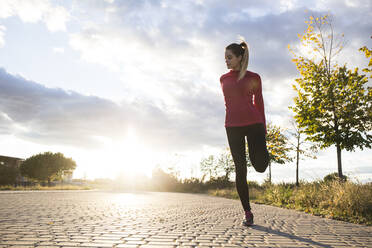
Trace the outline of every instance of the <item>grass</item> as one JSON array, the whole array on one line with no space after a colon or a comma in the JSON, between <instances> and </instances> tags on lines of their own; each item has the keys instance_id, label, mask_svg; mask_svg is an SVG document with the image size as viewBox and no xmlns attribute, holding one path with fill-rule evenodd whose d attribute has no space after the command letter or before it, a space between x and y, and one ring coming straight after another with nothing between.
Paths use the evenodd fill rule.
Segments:
<instances>
[{"instance_id":1,"label":"grass","mask_svg":"<svg viewBox=\"0 0 372 248\"><path fill-rule=\"evenodd\" d=\"M300 187L297 187L293 184L282 183L280 184L267 184L263 187L250 187L250 198L252 202L299 210L312 214L329 218L360 224L372 225L372 184L361 184L348 181L344 182L335 180L328 182L320 181L309 183L302 183ZM234 187L230 189L216 190L207 191L210 195L225 197L235 199L239 199L238 195Z\"/></svg>"},{"instance_id":2,"label":"grass","mask_svg":"<svg viewBox=\"0 0 372 248\"><path fill-rule=\"evenodd\" d=\"M2 191L11 190L18 191L37 190L88 190L92 189L92 188L88 186L70 185L66 185L48 186L42 186L38 185L32 186L22 187L24 186L19 186L15 187L11 185L7 185L3 186L0 186L0 190Z\"/></svg>"}]
</instances>

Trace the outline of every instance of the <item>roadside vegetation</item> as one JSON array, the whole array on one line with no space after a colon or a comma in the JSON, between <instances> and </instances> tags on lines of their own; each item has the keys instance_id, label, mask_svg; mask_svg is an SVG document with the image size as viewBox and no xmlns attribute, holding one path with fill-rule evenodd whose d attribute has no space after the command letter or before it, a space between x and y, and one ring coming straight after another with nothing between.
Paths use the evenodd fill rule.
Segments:
<instances>
[{"instance_id":1,"label":"roadside vegetation","mask_svg":"<svg viewBox=\"0 0 372 248\"><path fill-rule=\"evenodd\" d=\"M332 173L320 180L313 182L308 182L300 181L298 186L294 183L281 183L277 184L271 183L268 178L264 183L260 184L256 182L248 182L250 196L251 202L259 204L265 204L302 211L311 214L344 221L361 224L372 225L372 183L365 183L353 182L349 180L345 176L340 180L337 173ZM109 179L99 179L91 180L73 179L72 184L62 183L49 186L45 183L26 186L22 186L6 185L0 186L0 190L83 190L98 189L130 192L137 191L159 191L168 192L199 193L239 200L239 197L235 187L235 183L229 180L224 176L216 177L212 177L208 180L197 178L178 179L176 175L165 172L159 168L153 171L152 178L141 177L141 181L133 180L124 177L120 177L115 180Z\"/></svg>"},{"instance_id":2,"label":"roadside vegetation","mask_svg":"<svg viewBox=\"0 0 372 248\"><path fill-rule=\"evenodd\" d=\"M313 182L303 182L297 187L295 183L284 183L274 184L266 183L259 185L251 183L249 187L251 202L260 204L264 204L302 211L315 215L360 224L372 225L372 183L365 184L346 181L335 179L337 180L321 180ZM210 190L208 193L215 196L220 196L235 199L240 199L235 188L222 189Z\"/></svg>"}]
</instances>

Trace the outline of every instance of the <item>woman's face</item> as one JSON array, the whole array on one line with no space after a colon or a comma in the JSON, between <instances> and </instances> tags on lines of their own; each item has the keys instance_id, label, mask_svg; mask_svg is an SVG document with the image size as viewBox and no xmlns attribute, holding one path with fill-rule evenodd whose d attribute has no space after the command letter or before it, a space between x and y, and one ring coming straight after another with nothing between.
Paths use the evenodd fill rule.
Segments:
<instances>
[{"instance_id":1,"label":"woman's face","mask_svg":"<svg viewBox=\"0 0 372 248\"><path fill-rule=\"evenodd\" d=\"M240 56L236 57L232 52L231 50L227 49L225 51L225 61L228 69L237 70L241 69L240 68L240 64L242 57L243 56Z\"/></svg>"}]
</instances>

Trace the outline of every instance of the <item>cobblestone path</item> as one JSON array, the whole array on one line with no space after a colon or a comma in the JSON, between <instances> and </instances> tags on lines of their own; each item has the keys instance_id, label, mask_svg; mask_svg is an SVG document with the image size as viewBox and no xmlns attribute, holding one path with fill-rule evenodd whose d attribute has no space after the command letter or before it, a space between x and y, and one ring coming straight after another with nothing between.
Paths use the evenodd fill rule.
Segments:
<instances>
[{"instance_id":1,"label":"cobblestone path","mask_svg":"<svg viewBox=\"0 0 372 248\"><path fill-rule=\"evenodd\" d=\"M285 247L372 247L372 227L347 223L318 217L292 210L283 209L269 206L252 204L252 209L255 215L255 225L251 227L242 226L243 213L240 201L197 194L154 192L140 192L132 193L105 191L31 191L27 192L0 192L0 248L17 247L113 247L117 248L134 247Z\"/></svg>"}]
</instances>

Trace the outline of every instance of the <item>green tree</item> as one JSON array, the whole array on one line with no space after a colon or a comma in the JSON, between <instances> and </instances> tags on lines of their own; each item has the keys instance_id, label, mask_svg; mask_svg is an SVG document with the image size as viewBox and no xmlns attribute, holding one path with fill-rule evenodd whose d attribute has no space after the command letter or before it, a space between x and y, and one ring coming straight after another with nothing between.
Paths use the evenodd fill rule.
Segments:
<instances>
[{"instance_id":1,"label":"green tree","mask_svg":"<svg viewBox=\"0 0 372 248\"><path fill-rule=\"evenodd\" d=\"M48 182L49 187L51 181L60 179L65 174L73 173L72 172L76 167L76 162L70 158L65 158L62 153L57 153L45 152L32 156L28 158L21 164L20 169L22 175L35 180L42 182Z\"/></svg>"},{"instance_id":2,"label":"green tree","mask_svg":"<svg viewBox=\"0 0 372 248\"><path fill-rule=\"evenodd\" d=\"M225 148L220 154L218 158L217 165L218 169L224 172L225 181L226 180L228 181L230 178L231 173L235 171L235 167L230 150L229 148Z\"/></svg>"},{"instance_id":3,"label":"green tree","mask_svg":"<svg viewBox=\"0 0 372 248\"><path fill-rule=\"evenodd\" d=\"M284 164L284 163L292 161L292 159L289 155L289 153L290 149L288 145L288 141L287 137L283 134L283 130L278 126L268 123L267 128L267 133L266 137L267 147L269 154L269 174L268 179L270 184L271 182L271 163Z\"/></svg>"},{"instance_id":4,"label":"green tree","mask_svg":"<svg viewBox=\"0 0 372 248\"><path fill-rule=\"evenodd\" d=\"M211 155L206 158L202 159L202 160L200 163L200 168L203 174L209 176L209 180L217 176L217 162L214 156L212 155Z\"/></svg>"},{"instance_id":5,"label":"green tree","mask_svg":"<svg viewBox=\"0 0 372 248\"><path fill-rule=\"evenodd\" d=\"M296 140L293 142L289 140L288 139L289 147L296 152L296 186L299 186L299 165L300 155L303 156L310 158L315 159L317 158L315 154L316 152L317 154L317 146L315 145L310 144L307 140L303 138L304 132L303 128L300 128L296 122L290 122L292 123L293 131L289 131L289 134Z\"/></svg>"},{"instance_id":6,"label":"green tree","mask_svg":"<svg viewBox=\"0 0 372 248\"><path fill-rule=\"evenodd\" d=\"M339 178L343 178L341 158L341 152L344 148L348 151L354 151L356 147L363 149L363 147L371 147L372 136L367 132L371 131L371 102L372 96L371 87L364 86L368 80L365 75L359 75L358 68L351 70L347 69L345 65L341 67L332 62L335 55L342 50L343 42L336 38L344 35L335 35L333 31L332 19L327 15L319 18L310 17L310 21L306 22L308 27L304 35L299 35L302 45L305 50L309 51L312 56L311 58L300 55L290 48L294 56L293 60L297 68L300 73L301 77L296 79L297 85L292 85L297 94L294 100L295 106L291 107L295 114L295 118L300 128L304 128L304 132L307 136L307 140L318 143L321 149L326 148L332 145L336 146L337 152L338 172Z\"/></svg>"}]
</instances>

